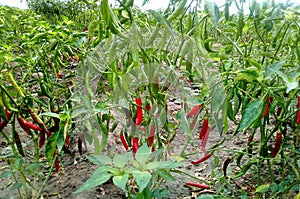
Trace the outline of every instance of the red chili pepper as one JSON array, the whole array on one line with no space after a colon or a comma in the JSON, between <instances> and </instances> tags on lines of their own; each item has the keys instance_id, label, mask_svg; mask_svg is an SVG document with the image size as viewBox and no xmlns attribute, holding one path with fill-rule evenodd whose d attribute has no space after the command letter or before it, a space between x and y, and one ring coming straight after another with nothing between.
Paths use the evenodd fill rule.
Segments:
<instances>
[{"instance_id":1,"label":"red chili pepper","mask_svg":"<svg viewBox=\"0 0 300 199\"><path fill-rule=\"evenodd\" d=\"M208 154L204 156L203 157L196 161L191 161L192 164L196 165L201 163L205 161L211 157L212 155L213 154Z\"/></svg>"},{"instance_id":2,"label":"red chili pepper","mask_svg":"<svg viewBox=\"0 0 300 199\"><path fill-rule=\"evenodd\" d=\"M14 113L10 112L6 109L5 108L5 112L7 120L8 121L3 120L0 124L0 133L4 128L9 122L9 121L11 118L13 114Z\"/></svg>"},{"instance_id":3,"label":"red chili pepper","mask_svg":"<svg viewBox=\"0 0 300 199\"><path fill-rule=\"evenodd\" d=\"M56 170L57 173L59 170L60 169L58 156L55 155L57 155L57 154L56 150L53 155L54 156L56 156L55 162L54 163Z\"/></svg>"},{"instance_id":4,"label":"red chili pepper","mask_svg":"<svg viewBox=\"0 0 300 199\"><path fill-rule=\"evenodd\" d=\"M268 113L270 104L273 98L269 96L267 100L265 109L263 114L262 117L263 119Z\"/></svg>"},{"instance_id":5,"label":"red chili pepper","mask_svg":"<svg viewBox=\"0 0 300 199\"><path fill-rule=\"evenodd\" d=\"M23 118L18 118L19 123L22 128L23 126L29 128L33 130L42 131L43 129L39 127L28 121L27 121Z\"/></svg>"},{"instance_id":6,"label":"red chili pepper","mask_svg":"<svg viewBox=\"0 0 300 199\"><path fill-rule=\"evenodd\" d=\"M205 147L206 149L206 145L208 140L210 128L209 126L207 129L207 131L202 141L202 145L201 146L202 150L206 155L207 153Z\"/></svg>"},{"instance_id":7,"label":"red chili pepper","mask_svg":"<svg viewBox=\"0 0 300 199\"><path fill-rule=\"evenodd\" d=\"M279 116L281 114L282 108L280 107L278 107L277 112L277 116Z\"/></svg>"},{"instance_id":8,"label":"red chili pepper","mask_svg":"<svg viewBox=\"0 0 300 199\"><path fill-rule=\"evenodd\" d=\"M133 155L135 158L135 155L139 147L139 141L137 137L133 137L132 140L132 149Z\"/></svg>"},{"instance_id":9,"label":"red chili pepper","mask_svg":"<svg viewBox=\"0 0 300 199\"><path fill-rule=\"evenodd\" d=\"M195 116L199 111L200 109L203 105L204 104L199 104L201 105L194 106L191 110L186 116L188 118Z\"/></svg>"},{"instance_id":10,"label":"red chili pepper","mask_svg":"<svg viewBox=\"0 0 300 199\"><path fill-rule=\"evenodd\" d=\"M164 91L168 90L171 84L171 83L168 82L164 87L163 90Z\"/></svg>"},{"instance_id":11,"label":"red chili pepper","mask_svg":"<svg viewBox=\"0 0 300 199\"><path fill-rule=\"evenodd\" d=\"M300 122L300 110L297 111L296 120L296 121L297 126ZM299 110L300 106L300 96L298 96L298 102L297 107Z\"/></svg>"},{"instance_id":12,"label":"red chili pepper","mask_svg":"<svg viewBox=\"0 0 300 199\"><path fill-rule=\"evenodd\" d=\"M141 98L136 98L136 102L137 106L136 111L136 118L135 122L137 126L141 124L143 120L143 114L141 106L142 108L142 102Z\"/></svg>"},{"instance_id":13,"label":"red chili pepper","mask_svg":"<svg viewBox=\"0 0 300 199\"><path fill-rule=\"evenodd\" d=\"M205 118L203 122L203 123L199 136L200 139L203 139L207 133L208 125L208 118Z\"/></svg>"},{"instance_id":14,"label":"red chili pepper","mask_svg":"<svg viewBox=\"0 0 300 199\"><path fill-rule=\"evenodd\" d=\"M149 134L148 137L148 146L151 147L153 143L155 134L155 130L156 130L154 125L153 124L150 128Z\"/></svg>"},{"instance_id":15,"label":"red chili pepper","mask_svg":"<svg viewBox=\"0 0 300 199\"><path fill-rule=\"evenodd\" d=\"M145 107L145 108L148 112L149 113L151 109L150 103L149 105L148 103Z\"/></svg>"},{"instance_id":16,"label":"red chili pepper","mask_svg":"<svg viewBox=\"0 0 300 199\"><path fill-rule=\"evenodd\" d=\"M39 148L42 148L43 144L44 146L45 140L45 136L46 132L44 131L45 130L41 131L39 139Z\"/></svg>"},{"instance_id":17,"label":"red chili pepper","mask_svg":"<svg viewBox=\"0 0 300 199\"><path fill-rule=\"evenodd\" d=\"M205 184L201 184L192 182L186 182L185 184L186 186L190 186L204 189L210 189L210 186Z\"/></svg>"},{"instance_id":18,"label":"red chili pepper","mask_svg":"<svg viewBox=\"0 0 300 199\"><path fill-rule=\"evenodd\" d=\"M271 158L274 158L278 152L280 148L282 141L282 135L279 131L276 136L276 140L274 148L272 151L271 156Z\"/></svg>"},{"instance_id":19,"label":"red chili pepper","mask_svg":"<svg viewBox=\"0 0 300 199\"><path fill-rule=\"evenodd\" d=\"M123 133L120 133L120 138L123 145L126 150L127 151L129 147L128 148L128 144Z\"/></svg>"},{"instance_id":20,"label":"red chili pepper","mask_svg":"<svg viewBox=\"0 0 300 199\"><path fill-rule=\"evenodd\" d=\"M66 132L66 136L65 143L69 148L70 146L70 144L68 132Z\"/></svg>"}]
</instances>

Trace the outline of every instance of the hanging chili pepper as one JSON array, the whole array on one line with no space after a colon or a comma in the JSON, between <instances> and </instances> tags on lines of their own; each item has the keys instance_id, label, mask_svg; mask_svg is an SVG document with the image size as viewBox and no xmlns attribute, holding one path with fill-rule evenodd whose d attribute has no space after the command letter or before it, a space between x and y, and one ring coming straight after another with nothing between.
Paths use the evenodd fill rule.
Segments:
<instances>
[{"instance_id":1,"label":"hanging chili pepper","mask_svg":"<svg viewBox=\"0 0 300 199\"><path fill-rule=\"evenodd\" d=\"M123 133L121 131L120 136L120 138L123 145L126 150L127 151L129 147L128 148L128 144L125 137Z\"/></svg>"},{"instance_id":2,"label":"hanging chili pepper","mask_svg":"<svg viewBox=\"0 0 300 199\"><path fill-rule=\"evenodd\" d=\"M135 156L135 155L139 147L139 141L137 137L133 137L132 140L132 151L134 158Z\"/></svg>"},{"instance_id":3,"label":"hanging chili pepper","mask_svg":"<svg viewBox=\"0 0 300 199\"><path fill-rule=\"evenodd\" d=\"M300 122L300 110L297 111L296 120L296 121L297 126ZM297 108L300 109L300 96L298 96L298 101Z\"/></svg>"},{"instance_id":4,"label":"hanging chili pepper","mask_svg":"<svg viewBox=\"0 0 300 199\"><path fill-rule=\"evenodd\" d=\"M200 140L204 138L207 133L208 127L208 118L206 118L203 120L203 124L199 135Z\"/></svg>"},{"instance_id":5,"label":"hanging chili pepper","mask_svg":"<svg viewBox=\"0 0 300 199\"><path fill-rule=\"evenodd\" d=\"M40 131L44 130L43 129L37 126L30 122L25 120L24 118L18 117L18 121L19 123L22 128L25 127L29 128L33 130Z\"/></svg>"},{"instance_id":6,"label":"hanging chili pepper","mask_svg":"<svg viewBox=\"0 0 300 199\"><path fill-rule=\"evenodd\" d=\"M34 111L32 108L28 108L29 111L32 118L35 123L36 123L46 131L48 131L46 126L45 124L40 118Z\"/></svg>"},{"instance_id":7,"label":"hanging chili pepper","mask_svg":"<svg viewBox=\"0 0 300 199\"><path fill-rule=\"evenodd\" d=\"M43 130L42 130L39 137L39 148L42 148L45 142L45 138L46 132Z\"/></svg>"},{"instance_id":8,"label":"hanging chili pepper","mask_svg":"<svg viewBox=\"0 0 300 199\"><path fill-rule=\"evenodd\" d=\"M146 109L148 113L150 112L151 108L150 104L148 104L145 106L145 110Z\"/></svg>"},{"instance_id":9,"label":"hanging chili pepper","mask_svg":"<svg viewBox=\"0 0 300 199\"><path fill-rule=\"evenodd\" d=\"M276 140L274 148L271 153L271 158L274 158L278 152L280 148L282 141L282 135L279 131L276 136Z\"/></svg>"},{"instance_id":10,"label":"hanging chili pepper","mask_svg":"<svg viewBox=\"0 0 300 199\"><path fill-rule=\"evenodd\" d=\"M21 157L25 157L25 155L22 147L22 143L18 134L17 131L13 131L13 137L14 141L16 144L18 150L20 154L21 155L23 156Z\"/></svg>"},{"instance_id":11,"label":"hanging chili pepper","mask_svg":"<svg viewBox=\"0 0 300 199\"><path fill-rule=\"evenodd\" d=\"M80 137L78 137L78 141L77 142L78 146L78 150L81 156L82 154L82 139L81 141Z\"/></svg>"},{"instance_id":12,"label":"hanging chili pepper","mask_svg":"<svg viewBox=\"0 0 300 199\"><path fill-rule=\"evenodd\" d=\"M206 149L206 145L208 140L210 128L208 125L207 130L203 139L202 138L202 143L201 147L203 152L205 153L203 154L207 154L205 147Z\"/></svg>"},{"instance_id":13,"label":"hanging chili pepper","mask_svg":"<svg viewBox=\"0 0 300 199\"><path fill-rule=\"evenodd\" d=\"M54 163L56 170L57 173L59 170L60 169L58 156L56 150L53 155L54 156L56 156L55 162Z\"/></svg>"},{"instance_id":14,"label":"hanging chili pepper","mask_svg":"<svg viewBox=\"0 0 300 199\"><path fill-rule=\"evenodd\" d=\"M70 146L70 144L68 131L67 130L66 135L65 143L69 148Z\"/></svg>"},{"instance_id":15,"label":"hanging chili pepper","mask_svg":"<svg viewBox=\"0 0 300 199\"><path fill-rule=\"evenodd\" d=\"M203 105L204 104L199 104L201 105L194 106L191 110L186 116L187 118L194 117L199 111Z\"/></svg>"},{"instance_id":16,"label":"hanging chili pepper","mask_svg":"<svg viewBox=\"0 0 300 199\"><path fill-rule=\"evenodd\" d=\"M186 186L190 186L204 189L210 189L210 186L206 184L202 184L191 182L186 182L185 184Z\"/></svg>"},{"instance_id":17,"label":"hanging chili pepper","mask_svg":"<svg viewBox=\"0 0 300 199\"><path fill-rule=\"evenodd\" d=\"M150 148L153 144L155 133L155 127L153 124L150 128L149 134L148 137L148 145Z\"/></svg>"},{"instance_id":18,"label":"hanging chili pepper","mask_svg":"<svg viewBox=\"0 0 300 199\"><path fill-rule=\"evenodd\" d=\"M277 112L277 116L280 116L282 109L281 107L278 107Z\"/></svg>"},{"instance_id":19,"label":"hanging chili pepper","mask_svg":"<svg viewBox=\"0 0 300 199\"><path fill-rule=\"evenodd\" d=\"M225 177L227 177L227 169L228 165L232 162L232 160L230 157L228 158L224 161L223 168L223 172Z\"/></svg>"},{"instance_id":20,"label":"hanging chili pepper","mask_svg":"<svg viewBox=\"0 0 300 199\"><path fill-rule=\"evenodd\" d=\"M273 98L269 96L267 100L265 109L263 114L262 117L263 119L268 113L270 104Z\"/></svg>"},{"instance_id":21,"label":"hanging chili pepper","mask_svg":"<svg viewBox=\"0 0 300 199\"><path fill-rule=\"evenodd\" d=\"M205 161L211 157L213 155L209 153L210 154L208 154L204 156L198 160L194 161L191 161L192 164L196 165L201 163Z\"/></svg>"},{"instance_id":22,"label":"hanging chili pepper","mask_svg":"<svg viewBox=\"0 0 300 199\"><path fill-rule=\"evenodd\" d=\"M135 122L137 126L141 124L143 120L143 114L141 106L142 108L142 102L141 98L136 98L136 102L137 106L136 111L136 118Z\"/></svg>"}]
</instances>

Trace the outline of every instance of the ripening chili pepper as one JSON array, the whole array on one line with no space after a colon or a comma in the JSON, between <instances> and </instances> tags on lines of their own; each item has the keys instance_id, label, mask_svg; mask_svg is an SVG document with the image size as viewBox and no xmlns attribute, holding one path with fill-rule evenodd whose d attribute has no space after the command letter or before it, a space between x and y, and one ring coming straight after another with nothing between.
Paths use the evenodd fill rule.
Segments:
<instances>
[{"instance_id":1,"label":"ripening chili pepper","mask_svg":"<svg viewBox=\"0 0 300 199\"><path fill-rule=\"evenodd\" d=\"M208 118L205 118L203 121L203 123L199 136L200 139L203 139L207 133L208 125Z\"/></svg>"},{"instance_id":2,"label":"ripening chili pepper","mask_svg":"<svg viewBox=\"0 0 300 199\"><path fill-rule=\"evenodd\" d=\"M135 155L139 147L139 141L137 137L133 137L132 140L132 149L133 155L135 158Z\"/></svg>"},{"instance_id":3,"label":"ripening chili pepper","mask_svg":"<svg viewBox=\"0 0 300 199\"><path fill-rule=\"evenodd\" d=\"M6 109L5 110L6 119L8 120L5 120L1 121L0 126L0 133L4 128L9 122L9 121L11 118L13 114L14 113L10 112Z\"/></svg>"},{"instance_id":4,"label":"ripening chili pepper","mask_svg":"<svg viewBox=\"0 0 300 199\"><path fill-rule=\"evenodd\" d=\"M296 121L297 126L300 122L300 110L297 111L296 120ZM297 108L300 109L300 96L298 96L298 99Z\"/></svg>"},{"instance_id":5,"label":"ripening chili pepper","mask_svg":"<svg viewBox=\"0 0 300 199\"><path fill-rule=\"evenodd\" d=\"M135 123L137 126L141 124L143 120L143 114L141 106L142 108L142 102L141 98L136 98L136 102L137 106L136 111L136 118Z\"/></svg>"},{"instance_id":6,"label":"ripening chili pepper","mask_svg":"<svg viewBox=\"0 0 300 199\"><path fill-rule=\"evenodd\" d=\"M213 155L209 153L210 154L208 154L204 156L198 160L194 161L191 161L192 164L196 165L201 163L205 161L211 157Z\"/></svg>"},{"instance_id":7,"label":"ripening chili pepper","mask_svg":"<svg viewBox=\"0 0 300 199\"><path fill-rule=\"evenodd\" d=\"M191 110L186 116L188 118L195 116L199 111L203 105L204 104L199 104L201 105L194 106Z\"/></svg>"},{"instance_id":8,"label":"ripening chili pepper","mask_svg":"<svg viewBox=\"0 0 300 199\"><path fill-rule=\"evenodd\" d=\"M126 150L127 151L129 147L128 148L128 144L123 133L120 133L120 138L123 145Z\"/></svg>"},{"instance_id":9,"label":"ripening chili pepper","mask_svg":"<svg viewBox=\"0 0 300 199\"><path fill-rule=\"evenodd\" d=\"M204 189L210 189L210 186L206 184L202 184L191 182L186 182L185 184L186 186L190 186Z\"/></svg>"},{"instance_id":10,"label":"ripening chili pepper","mask_svg":"<svg viewBox=\"0 0 300 199\"><path fill-rule=\"evenodd\" d=\"M150 148L153 144L155 133L155 127L153 124L150 128L149 134L148 137L148 145Z\"/></svg>"},{"instance_id":11,"label":"ripening chili pepper","mask_svg":"<svg viewBox=\"0 0 300 199\"><path fill-rule=\"evenodd\" d=\"M269 96L267 100L265 109L263 114L262 117L263 119L268 113L270 104L273 98Z\"/></svg>"},{"instance_id":12,"label":"ripening chili pepper","mask_svg":"<svg viewBox=\"0 0 300 199\"><path fill-rule=\"evenodd\" d=\"M33 120L33 121L43 128L43 129L47 131L46 125L45 124L40 118L34 111L32 108L28 108L28 109Z\"/></svg>"},{"instance_id":13,"label":"ripening chili pepper","mask_svg":"<svg viewBox=\"0 0 300 199\"><path fill-rule=\"evenodd\" d=\"M280 148L282 141L282 135L279 131L276 136L276 140L274 148L271 153L271 158L274 158L278 152Z\"/></svg>"},{"instance_id":14,"label":"ripening chili pepper","mask_svg":"<svg viewBox=\"0 0 300 199\"><path fill-rule=\"evenodd\" d=\"M18 117L18 121L21 127L25 127L29 128L33 130L42 131L43 129L37 126L30 122L25 120L24 118Z\"/></svg>"}]
</instances>

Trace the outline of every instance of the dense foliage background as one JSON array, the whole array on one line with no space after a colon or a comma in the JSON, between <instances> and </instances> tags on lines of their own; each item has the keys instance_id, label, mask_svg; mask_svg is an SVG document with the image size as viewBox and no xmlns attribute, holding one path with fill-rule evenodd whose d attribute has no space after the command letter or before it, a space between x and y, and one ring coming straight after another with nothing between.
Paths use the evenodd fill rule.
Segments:
<instances>
[{"instance_id":1,"label":"dense foliage background","mask_svg":"<svg viewBox=\"0 0 300 199\"><path fill-rule=\"evenodd\" d=\"M299 8L287 3L276 4L273 0L262 4L252 1L249 8L249 14L245 14L245 4L243 0L227 0L221 7L206 1L202 7L201 1L171 0L167 9L142 11L135 7L132 0L120 0L115 8L107 0L91 1L26 0L30 9L21 10L4 6L0 6L0 55L0 118L1 137L7 145L1 152L0 161L8 165L1 170L0 178L12 179L14 188L19 190L19 196L23 198L40 198L44 188L54 169L58 172L63 163L63 156L70 146L70 139L75 140L80 154L84 142L93 143L95 152L87 159L100 167L75 193L84 191L112 179L114 184L122 189L129 198L149 198L166 196L166 191L160 187L165 180L174 180L172 173L178 173L177 167L188 164L197 165L213 157L216 169L209 179L204 181L196 177L192 178L193 182L186 182L187 186L213 190L211 194L199 195L199 198L206 197L222 198L235 196L265 198L299 197L300 169L299 125L300 121L300 18ZM103 152L112 133L120 136L120 141L128 152L124 155L106 156ZM247 142L240 150L234 150L223 144L229 137L239 139L246 136ZM254 190L237 190L233 183L249 174ZM179 154L170 155L175 138L183 135L187 137ZM217 129L221 138L213 147L206 147L209 132ZM172 115L168 108L170 97L181 105L181 109ZM185 153L188 146L194 146L194 154ZM235 15L230 12L232 5L239 9ZM227 150L226 157L219 157L218 153ZM193 161L189 159L198 157L199 152L203 158ZM46 177L40 173L47 169ZM181 173L190 177L189 173Z\"/></svg>"}]
</instances>

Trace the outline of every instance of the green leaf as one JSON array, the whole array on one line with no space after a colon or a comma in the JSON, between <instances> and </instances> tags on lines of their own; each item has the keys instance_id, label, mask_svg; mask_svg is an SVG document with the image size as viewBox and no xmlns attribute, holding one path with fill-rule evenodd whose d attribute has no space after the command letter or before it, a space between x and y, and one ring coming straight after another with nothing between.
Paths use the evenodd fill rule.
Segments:
<instances>
[{"instance_id":1,"label":"green leaf","mask_svg":"<svg viewBox=\"0 0 300 199\"><path fill-rule=\"evenodd\" d=\"M48 140L45 148L46 152L45 151L46 155L46 158L49 163L50 163L53 157L54 152L56 149L57 141L59 133L53 133Z\"/></svg>"},{"instance_id":2,"label":"green leaf","mask_svg":"<svg viewBox=\"0 0 300 199\"><path fill-rule=\"evenodd\" d=\"M146 162L150 155L150 149L147 145L147 144L144 143L138 150L135 157L138 162L144 164Z\"/></svg>"},{"instance_id":3,"label":"green leaf","mask_svg":"<svg viewBox=\"0 0 300 199\"><path fill-rule=\"evenodd\" d=\"M265 71L267 77L271 77L281 69L284 63L284 61L278 61L280 62L276 62L268 66Z\"/></svg>"},{"instance_id":4,"label":"green leaf","mask_svg":"<svg viewBox=\"0 0 300 199\"><path fill-rule=\"evenodd\" d=\"M248 104L246 108L242 111L242 117L241 122L237 131L243 130L244 131L248 129L260 116L262 112L263 106L263 98L260 99L252 102Z\"/></svg>"},{"instance_id":5,"label":"green leaf","mask_svg":"<svg viewBox=\"0 0 300 199\"><path fill-rule=\"evenodd\" d=\"M176 117L176 118L179 122L180 123L180 127L179 127L181 131L189 135L191 134L190 128L186 117L186 113L185 113L184 109L182 109L178 111Z\"/></svg>"},{"instance_id":6,"label":"green leaf","mask_svg":"<svg viewBox=\"0 0 300 199\"><path fill-rule=\"evenodd\" d=\"M141 193L145 188L147 186L151 179L151 174L147 171L136 171L132 173L133 176L136 182L139 187L139 192Z\"/></svg>"},{"instance_id":7,"label":"green leaf","mask_svg":"<svg viewBox=\"0 0 300 199\"><path fill-rule=\"evenodd\" d=\"M225 91L225 90L224 86L220 84L220 85L217 86L213 88L212 89L210 93L211 99L211 111L213 114L217 114L221 109L222 108L226 98Z\"/></svg>"},{"instance_id":8,"label":"green leaf","mask_svg":"<svg viewBox=\"0 0 300 199\"><path fill-rule=\"evenodd\" d=\"M257 68L253 66L249 67L247 69L243 69L239 70L239 72L237 74L236 80L246 81L251 82L256 81L259 76L259 72L258 68Z\"/></svg>"},{"instance_id":9,"label":"green leaf","mask_svg":"<svg viewBox=\"0 0 300 199\"><path fill-rule=\"evenodd\" d=\"M214 195L210 194L205 194L200 196L196 199L214 199Z\"/></svg>"},{"instance_id":10,"label":"green leaf","mask_svg":"<svg viewBox=\"0 0 300 199\"><path fill-rule=\"evenodd\" d=\"M263 193L267 192L270 186L270 184L263 184L265 185L260 185L260 186L256 188L256 192L259 193Z\"/></svg>"},{"instance_id":11,"label":"green leaf","mask_svg":"<svg viewBox=\"0 0 300 199\"><path fill-rule=\"evenodd\" d=\"M170 172L164 169L160 169L155 172L157 174L164 179L170 181L175 181L176 180L170 173Z\"/></svg>"},{"instance_id":12,"label":"green leaf","mask_svg":"<svg viewBox=\"0 0 300 199\"><path fill-rule=\"evenodd\" d=\"M113 162L116 167L121 167L119 168L126 166L126 165L130 159L131 159L132 155L131 153L127 153L125 154L116 154L113 159Z\"/></svg>"},{"instance_id":13,"label":"green leaf","mask_svg":"<svg viewBox=\"0 0 300 199\"><path fill-rule=\"evenodd\" d=\"M126 192L126 185L128 182L129 175L127 174L125 174L121 176L114 176L113 179L113 183L120 188L125 192Z\"/></svg>"},{"instance_id":14,"label":"green leaf","mask_svg":"<svg viewBox=\"0 0 300 199\"><path fill-rule=\"evenodd\" d=\"M100 154L97 155L87 156L87 159L91 162L95 164L100 166L104 165L108 165L112 164L112 161L110 157Z\"/></svg>"},{"instance_id":15,"label":"green leaf","mask_svg":"<svg viewBox=\"0 0 300 199\"><path fill-rule=\"evenodd\" d=\"M148 170L156 169L161 168L170 169L175 168L181 166L185 164L184 162L168 161L152 161L154 162L150 162L144 167Z\"/></svg>"},{"instance_id":16,"label":"green leaf","mask_svg":"<svg viewBox=\"0 0 300 199\"><path fill-rule=\"evenodd\" d=\"M83 191L85 191L102 184L106 182L111 178L111 174L108 173L103 171L101 167L97 169L96 169L92 176L82 185L81 186L79 189L74 192L74 194L79 193Z\"/></svg>"}]
</instances>

